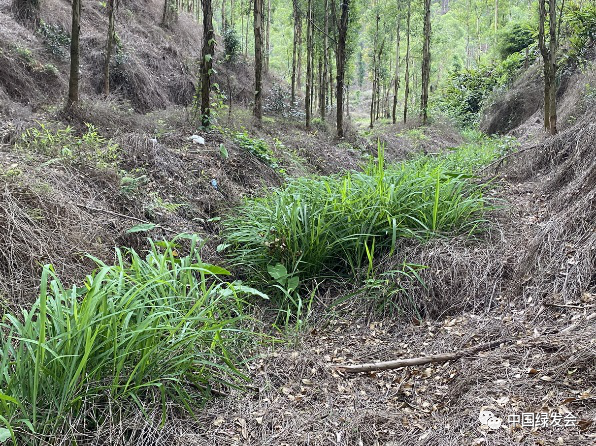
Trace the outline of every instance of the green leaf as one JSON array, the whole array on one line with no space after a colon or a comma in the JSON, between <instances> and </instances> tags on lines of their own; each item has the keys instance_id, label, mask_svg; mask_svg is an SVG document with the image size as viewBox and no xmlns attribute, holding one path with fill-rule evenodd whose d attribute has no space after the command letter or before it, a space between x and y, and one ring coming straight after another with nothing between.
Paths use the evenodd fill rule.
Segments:
<instances>
[{"instance_id":1,"label":"green leaf","mask_svg":"<svg viewBox=\"0 0 596 446\"><path fill-rule=\"evenodd\" d=\"M251 295L255 295L262 298L266 300L269 300L269 296L266 294L254 288L239 284L235 283L229 285L231 286L229 287L233 288L236 293L243 293Z\"/></svg>"},{"instance_id":2,"label":"green leaf","mask_svg":"<svg viewBox=\"0 0 596 446\"><path fill-rule=\"evenodd\" d=\"M11 436L10 430L9 430L5 428L0 428L0 443L4 443L5 442L12 437Z\"/></svg>"},{"instance_id":3,"label":"green leaf","mask_svg":"<svg viewBox=\"0 0 596 446\"><path fill-rule=\"evenodd\" d=\"M288 273L286 268L283 264L279 263L274 266L270 265L267 266L267 270L271 277L277 281L281 279L285 279L287 277Z\"/></svg>"},{"instance_id":4,"label":"green leaf","mask_svg":"<svg viewBox=\"0 0 596 446\"><path fill-rule=\"evenodd\" d=\"M219 146L220 152L221 157L225 160L226 159L228 159L229 155L229 154L224 144L220 144Z\"/></svg>"},{"instance_id":5,"label":"green leaf","mask_svg":"<svg viewBox=\"0 0 596 446\"><path fill-rule=\"evenodd\" d=\"M207 53L204 57L205 61L209 62L212 61L212 55L208 54Z\"/></svg>"},{"instance_id":6,"label":"green leaf","mask_svg":"<svg viewBox=\"0 0 596 446\"><path fill-rule=\"evenodd\" d=\"M217 246L216 250L218 253L221 252L225 251L227 248L231 246L231 244L223 243Z\"/></svg>"},{"instance_id":7,"label":"green leaf","mask_svg":"<svg viewBox=\"0 0 596 446\"><path fill-rule=\"evenodd\" d=\"M297 276L293 276L289 278L287 284L288 291L293 291L297 289L299 284L299 277Z\"/></svg>"},{"instance_id":8,"label":"green leaf","mask_svg":"<svg viewBox=\"0 0 596 446\"><path fill-rule=\"evenodd\" d=\"M130 233L144 232L149 231L159 226L153 223L141 223L143 224L139 224L132 227L125 232Z\"/></svg>"},{"instance_id":9,"label":"green leaf","mask_svg":"<svg viewBox=\"0 0 596 446\"><path fill-rule=\"evenodd\" d=\"M200 265L196 265L196 266L209 273L215 275L231 275L231 273L227 270L221 267L215 265L207 264L202 264Z\"/></svg>"}]
</instances>

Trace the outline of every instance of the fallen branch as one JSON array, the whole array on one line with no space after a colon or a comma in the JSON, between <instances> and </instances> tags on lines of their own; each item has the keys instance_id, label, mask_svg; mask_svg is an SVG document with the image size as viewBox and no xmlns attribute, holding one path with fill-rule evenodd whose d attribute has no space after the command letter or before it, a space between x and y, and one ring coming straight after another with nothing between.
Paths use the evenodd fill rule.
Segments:
<instances>
[{"instance_id":1,"label":"fallen branch","mask_svg":"<svg viewBox=\"0 0 596 446\"><path fill-rule=\"evenodd\" d=\"M535 146L531 146L514 152L511 152L492 162L483 168L478 171L478 174L482 173L490 168L496 164L497 164L497 170L505 160L510 157L516 155L523 153L529 150L534 149L537 147Z\"/></svg>"},{"instance_id":2,"label":"fallen branch","mask_svg":"<svg viewBox=\"0 0 596 446\"><path fill-rule=\"evenodd\" d=\"M115 216L131 220L145 224L154 224L154 223L148 221L140 218L120 213L105 209L99 208L94 207L79 203L74 203L75 205L87 210L91 211L104 213ZM168 232L176 234L180 232L161 225L155 224L156 226L154 226L160 228Z\"/></svg>"},{"instance_id":3,"label":"fallen branch","mask_svg":"<svg viewBox=\"0 0 596 446\"><path fill-rule=\"evenodd\" d=\"M477 346L451 353L446 353L414 358L401 359L397 360L356 365L350 365L336 366L335 369L340 372L350 373L367 372L394 369L403 367L423 365L430 363L440 363L458 359L482 351L489 350L504 344L514 342L511 340L499 340L477 345Z\"/></svg>"},{"instance_id":4,"label":"fallen branch","mask_svg":"<svg viewBox=\"0 0 596 446\"><path fill-rule=\"evenodd\" d=\"M563 308L581 309L585 309L587 308L581 305L567 304L543 303L543 305L548 307Z\"/></svg>"}]
</instances>

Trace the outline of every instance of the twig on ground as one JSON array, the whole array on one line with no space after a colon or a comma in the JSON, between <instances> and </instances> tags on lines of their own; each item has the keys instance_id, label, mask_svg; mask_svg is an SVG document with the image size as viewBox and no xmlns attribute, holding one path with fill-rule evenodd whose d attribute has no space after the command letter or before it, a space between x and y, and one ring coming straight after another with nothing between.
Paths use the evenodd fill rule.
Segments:
<instances>
[{"instance_id":1,"label":"twig on ground","mask_svg":"<svg viewBox=\"0 0 596 446\"><path fill-rule=\"evenodd\" d=\"M462 358L473 354L479 352L514 343L522 344L528 341L528 338L519 340L511 338L512 339L503 339L485 343L455 352L451 353L445 353L420 357L394 360L388 361L355 365L346 365L334 366L333 368L339 372L352 373L376 371L387 370L411 366L423 365L430 363L441 363ZM561 330L544 334L547 335L565 334L571 332L579 325L579 321ZM587 316L584 320L589 321L596 317L596 312Z\"/></svg>"},{"instance_id":2,"label":"twig on ground","mask_svg":"<svg viewBox=\"0 0 596 446\"><path fill-rule=\"evenodd\" d=\"M113 211L105 209L99 208L94 207L79 203L73 203L81 208L96 212L100 212L112 215L131 220L146 224L154 224L158 227L168 232L176 234L180 232L170 228L150 222L146 220L136 217L129 215L123 214Z\"/></svg>"},{"instance_id":3,"label":"twig on ground","mask_svg":"<svg viewBox=\"0 0 596 446\"><path fill-rule=\"evenodd\" d=\"M581 309L585 309L588 308L580 305L564 304L546 303L541 304L548 307L564 308Z\"/></svg>"},{"instance_id":4,"label":"twig on ground","mask_svg":"<svg viewBox=\"0 0 596 446\"><path fill-rule=\"evenodd\" d=\"M499 346L504 343L510 343L514 340L499 340L481 344L477 346L451 353L446 353L414 358L402 359L382 362L353 365L336 366L335 369L341 372L352 373L375 371L394 369L403 367L421 365L431 363L440 363L458 359L478 352L491 349Z\"/></svg>"},{"instance_id":5,"label":"twig on ground","mask_svg":"<svg viewBox=\"0 0 596 446\"><path fill-rule=\"evenodd\" d=\"M491 163L484 167L484 168L480 169L478 173L481 173L487 170L496 164L497 164L499 168L500 166L504 160L514 155L516 155L527 151L535 148L535 146L531 146L514 152L509 153Z\"/></svg>"}]
</instances>

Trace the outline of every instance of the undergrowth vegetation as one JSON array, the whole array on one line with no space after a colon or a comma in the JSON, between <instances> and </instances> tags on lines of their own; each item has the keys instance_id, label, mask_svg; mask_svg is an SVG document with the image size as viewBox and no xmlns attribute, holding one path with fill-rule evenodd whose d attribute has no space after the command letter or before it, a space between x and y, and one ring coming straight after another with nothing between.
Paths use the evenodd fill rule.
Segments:
<instances>
[{"instance_id":1,"label":"undergrowth vegetation","mask_svg":"<svg viewBox=\"0 0 596 446\"><path fill-rule=\"evenodd\" d=\"M507 87L516 77L520 69L524 65L526 57L534 58L533 52L527 56L522 52L516 52L507 56L504 60L479 66L475 68L464 68L455 70L451 73L443 86L440 99L437 104L439 110L455 120L461 126L465 128L472 128L478 122L480 113L495 90Z\"/></svg>"},{"instance_id":2,"label":"undergrowth vegetation","mask_svg":"<svg viewBox=\"0 0 596 446\"><path fill-rule=\"evenodd\" d=\"M34 152L68 161L75 161L92 163L99 167L114 166L118 160L120 153L120 147L116 144L102 136L94 125L88 123L86 132L79 136L70 126L63 127L56 123L48 123L38 122L36 126L30 127L21 134L20 139L17 143L18 149Z\"/></svg>"},{"instance_id":3,"label":"undergrowth vegetation","mask_svg":"<svg viewBox=\"0 0 596 446\"><path fill-rule=\"evenodd\" d=\"M346 274L358 277L365 271L370 275L374 258L379 254L395 254L400 238L413 238L423 241L433 237L457 234L473 234L483 230L484 212L492 206L483 195L483 186L472 181L474 170L511 149L512 141L486 138L438 156L425 156L385 167L383 149L379 146L378 157L361 172L353 172L345 175L291 180L285 187L274 191L267 197L250 199L223 220L225 245L221 248L228 248L233 262L259 281L266 283L272 278L277 281L276 288L285 287L281 294L282 304L294 310L303 303L296 297L299 282Z\"/></svg>"},{"instance_id":4,"label":"undergrowth vegetation","mask_svg":"<svg viewBox=\"0 0 596 446\"><path fill-rule=\"evenodd\" d=\"M2 323L3 336L0 346L0 427L0 439L12 437L16 444L37 444L31 433L45 440L58 437L68 429L91 430L105 421L105 417L125 416L132 410L144 411L144 407L161 407L165 417L166 405L173 402L189 411L211 394L211 385L219 383L232 383L244 377L237 367L240 361L237 352L250 338L244 323L244 296L258 292L237 282L229 283L218 278L229 274L225 269L203 262L199 255L200 243L196 236L190 236L190 252L184 256L179 254L178 238L170 242L151 242L151 248L144 259L132 250L116 250L116 265L108 265L94 258L98 268L81 286L65 287L49 265L43 268L39 297L32 307L21 314L5 314Z\"/></svg>"}]
</instances>

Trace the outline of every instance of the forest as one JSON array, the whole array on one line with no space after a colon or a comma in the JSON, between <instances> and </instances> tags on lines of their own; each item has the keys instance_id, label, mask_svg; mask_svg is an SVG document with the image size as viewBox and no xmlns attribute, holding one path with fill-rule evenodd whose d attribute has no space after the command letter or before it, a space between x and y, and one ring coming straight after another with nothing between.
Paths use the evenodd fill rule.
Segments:
<instances>
[{"instance_id":1,"label":"forest","mask_svg":"<svg viewBox=\"0 0 596 446\"><path fill-rule=\"evenodd\" d=\"M243 0L0 0L0 445L357 445L593 445L596 438L596 2L590 0Z\"/></svg>"}]
</instances>

